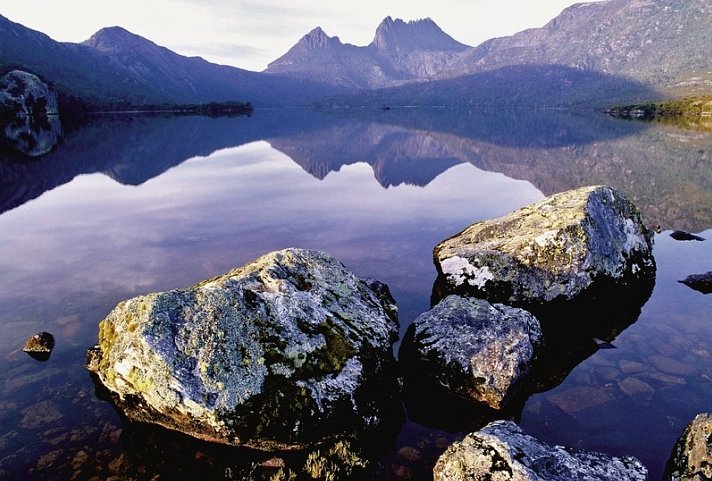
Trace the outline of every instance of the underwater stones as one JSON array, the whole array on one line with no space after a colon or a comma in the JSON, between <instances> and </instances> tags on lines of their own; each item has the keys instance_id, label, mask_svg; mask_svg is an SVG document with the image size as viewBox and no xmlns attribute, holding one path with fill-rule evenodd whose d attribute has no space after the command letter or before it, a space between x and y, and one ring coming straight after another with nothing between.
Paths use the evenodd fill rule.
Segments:
<instances>
[{"instance_id":1,"label":"underwater stones","mask_svg":"<svg viewBox=\"0 0 712 481\"><path fill-rule=\"evenodd\" d=\"M452 293L480 297L496 302L521 306L539 305L556 299L571 300L602 279L617 282L647 278L654 273L655 267L652 251L652 233L643 223L640 212L623 193L606 186L592 186L556 194L500 218L473 224L460 233L438 244L434 249L434 259L439 275L435 290L436 299Z\"/></svg>"},{"instance_id":2,"label":"underwater stones","mask_svg":"<svg viewBox=\"0 0 712 481\"><path fill-rule=\"evenodd\" d=\"M397 421L401 415L391 349L398 330L395 304L384 284L358 279L331 255L315 251L288 249L265 255L251 263L192 287L142 296L120 303L99 325L99 344L88 352L88 367L120 411L131 420L158 424L206 440L261 449L288 449L305 447L340 435L375 431Z\"/></svg>"},{"instance_id":3,"label":"underwater stones","mask_svg":"<svg viewBox=\"0 0 712 481\"><path fill-rule=\"evenodd\" d=\"M24 344L23 351L35 359L42 361L46 361L50 356L55 344L54 338L52 334L47 332L41 332L28 338Z\"/></svg>"},{"instance_id":4,"label":"underwater stones","mask_svg":"<svg viewBox=\"0 0 712 481\"><path fill-rule=\"evenodd\" d=\"M670 236L674 239L680 241L702 241L706 240L702 237L685 231L678 230L671 232Z\"/></svg>"},{"instance_id":5,"label":"underwater stones","mask_svg":"<svg viewBox=\"0 0 712 481\"><path fill-rule=\"evenodd\" d=\"M518 388L522 379L526 376L541 344L541 332L538 320L527 311L477 299L449 296L429 311L420 315L409 330L401 346L400 357L409 370L457 395L483 403L495 409L500 409Z\"/></svg>"},{"instance_id":6,"label":"underwater stones","mask_svg":"<svg viewBox=\"0 0 712 481\"><path fill-rule=\"evenodd\" d=\"M479 431L470 434L462 440L451 445L439 459L433 471L434 481L473 481L486 480L497 481L603 480L617 481L636 480L644 481L647 476L647 469L634 457L613 457L605 454L571 449L559 446L550 446L524 433L517 425L510 421L494 421Z\"/></svg>"},{"instance_id":7,"label":"underwater stones","mask_svg":"<svg viewBox=\"0 0 712 481\"><path fill-rule=\"evenodd\" d=\"M703 413L696 416L688 425L674 446L670 457L665 468L664 481L692 481L712 479L712 446L710 442L712 435L712 413Z\"/></svg>"}]
</instances>

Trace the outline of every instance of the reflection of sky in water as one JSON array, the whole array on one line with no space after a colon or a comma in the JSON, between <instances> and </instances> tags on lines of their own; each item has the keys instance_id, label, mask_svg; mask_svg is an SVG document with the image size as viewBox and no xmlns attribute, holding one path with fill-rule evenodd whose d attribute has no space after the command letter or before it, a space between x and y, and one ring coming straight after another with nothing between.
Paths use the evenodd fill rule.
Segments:
<instances>
[{"instance_id":1,"label":"reflection of sky in water","mask_svg":"<svg viewBox=\"0 0 712 481\"><path fill-rule=\"evenodd\" d=\"M403 328L427 307L435 275L431 247L472 222L501 215L543 197L533 185L463 163L440 174L425 187L401 185L384 189L375 179L372 167L364 163L343 165L320 181L265 142L253 142L239 147L220 150L206 158L197 156L137 186L122 185L103 174L82 175L0 216L0 354L8 366L0 376L0 405L7 408L0 416L0 424L14 426L28 403L36 403L36 382L60 404L70 402L60 387L69 375L71 388L91 392L91 384L83 369L84 349L96 341L97 323L120 300L137 294L186 286L241 265L269 251L294 246L327 250L358 274L387 282L398 302ZM613 341L617 349L600 350L573 370L564 383L548 392L534 395L523 410L522 425L532 434L550 442L640 457L655 473L659 472L677 435L693 415L712 408L712 334L712 295L705 296L676 282L688 275L712 270L711 241L680 243L665 234L656 236L657 281L655 290L639 320ZM17 352L27 336L41 330L54 332L58 348L43 367ZM566 167L567 151L560 156L529 166L522 177L547 178L554 167ZM499 149L483 159L523 159L522 151ZM0 457L19 448L11 442L0 449ZM83 421L65 418L61 422L70 430ZM511 162L513 175L520 172L518 163ZM586 164L580 164L581 175L590 173ZM665 359L691 366L687 370ZM537 159L536 153L528 153L526 159ZM655 198L651 205L665 205ZM702 234L712 239L712 230Z\"/></svg>"},{"instance_id":2,"label":"reflection of sky in water","mask_svg":"<svg viewBox=\"0 0 712 481\"><path fill-rule=\"evenodd\" d=\"M82 176L0 217L0 284L6 286L0 294L0 312L11 318L17 316L18 299L28 300L23 315L31 315L42 304L56 308L66 300L80 296L91 304L92 296L101 300L188 285L238 266L269 251L292 246L320 249L333 253L361 276L372 276L388 282L394 291L419 295L418 306L425 308L435 274L430 251L439 240L464 228L470 221L497 216L542 196L531 185L465 165L453 167L424 188L403 185L384 189L375 181L371 168L365 164L349 165L319 181L261 141L237 148L221 150L209 158L194 158L138 187L121 185L100 174ZM19 340L10 334L0 342L16 344Z\"/></svg>"}]
</instances>

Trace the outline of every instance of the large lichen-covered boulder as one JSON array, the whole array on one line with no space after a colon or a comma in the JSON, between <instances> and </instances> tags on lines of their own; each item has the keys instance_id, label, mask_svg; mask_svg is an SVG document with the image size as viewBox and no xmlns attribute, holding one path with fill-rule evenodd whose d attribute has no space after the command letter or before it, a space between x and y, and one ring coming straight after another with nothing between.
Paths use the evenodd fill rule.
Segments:
<instances>
[{"instance_id":1,"label":"large lichen-covered boulder","mask_svg":"<svg viewBox=\"0 0 712 481\"><path fill-rule=\"evenodd\" d=\"M413 323L406 334L400 349L400 360L408 370L449 391L453 394L485 404L494 409L501 409L517 390L528 373L542 343L542 336L538 320L527 311L478 299L449 296L429 311L420 315Z\"/></svg>"},{"instance_id":2,"label":"large lichen-covered boulder","mask_svg":"<svg viewBox=\"0 0 712 481\"><path fill-rule=\"evenodd\" d=\"M131 420L158 424L206 440L261 449L298 449L345 434L360 434L387 426L402 413L393 368L392 344L398 336L397 310L385 284L359 279L329 254L299 249L288 249L266 255L249 264L190 288L145 295L120 303L99 325L99 344L88 352L88 366L120 411Z\"/></svg>"},{"instance_id":3,"label":"large lichen-covered boulder","mask_svg":"<svg viewBox=\"0 0 712 481\"><path fill-rule=\"evenodd\" d=\"M695 481L712 479L712 413L703 413L696 416L688 425L674 446L666 467L663 479L667 481Z\"/></svg>"},{"instance_id":4,"label":"large lichen-covered boulder","mask_svg":"<svg viewBox=\"0 0 712 481\"><path fill-rule=\"evenodd\" d=\"M536 203L524 207L501 218L473 224L460 233L438 244L434 249L434 260L440 277L436 285L436 298L455 293L486 298L491 301L520 306L538 305L555 300L572 300L599 281L631 282L654 275L655 266L652 254L652 232L644 224L640 212L624 194L608 186L592 186L556 194Z\"/></svg>"},{"instance_id":5,"label":"large lichen-covered boulder","mask_svg":"<svg viewBox=\"0 0 712 481\"><path fill-rule=\"evenodd\" d=\"M13 70L0 79L0 105L4 112L10 112L16 115L30 116L35 115L58 115L58 96L49 86L36 76L30 73L19 70Z\"/></svg>"},{"instance_id":6,"label":"large lichen-covered boulder","mask_svg":"<svg viewBox=\"0 0 712 481\"><path fill-rule=\"evenodd\" d=\"M634 457L615 457L599 453L571 449L559 446L550 446L524 433L517 425L510 421L495 421L478 431L451 445L438 460L433 471L435 481L562 481L567 480L614 481L645 481L647 477L647 469Z\"/></svg>"},{"instance_id":7,"label":"large lichen-covered boulder","mask_svg":"<svg viewBox=\"0 0 712 481\"><path fill-rule=\"evenodd\" d=\"M35 75L19 70L14 70L0 79L0 118L4 127L0 132L0 147L6 145L30 157L36 157L48 153L58 142L62 134L61 124L58 115L58 98L57 93Z\"/></svg>"}]
</instances>

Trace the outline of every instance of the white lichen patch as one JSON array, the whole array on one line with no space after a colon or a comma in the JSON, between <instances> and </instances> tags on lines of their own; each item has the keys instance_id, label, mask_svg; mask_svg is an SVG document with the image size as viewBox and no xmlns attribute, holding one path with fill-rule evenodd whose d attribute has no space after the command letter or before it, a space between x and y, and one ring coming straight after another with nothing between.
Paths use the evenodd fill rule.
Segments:
<instances>
[{"instance_id":1,"label":"white lichen patch","mask_svg":"<svg viewBox=\"0 0 712 481\"><path fill-rule=\"evenodd\" d=\"M545 247L555 242L558 234L558 230L551 230L543 233L535 237L534 237L533 241L540 247Z\"/></svg>"},{"instance_id":2,"label":"white lichen patch","mask_svg":"<svg viewBox=\"0 0 712 481\"><path fill-rule=\"evenodd\" d=\"M298 381L297 385L309 389L320 411L324 413L325 403L332 403L345 396L350 396L354 409L357 409L353 396L356 389L359 385L363 372L363 366L361 362L358 358L352 358L347 360L342 369L336 376L327 376L320 379L312 379L304 381Z\"/></svg>"},{"instance_id":3,"label":"white lichen patch","mask_svg":"<svg viewBox=\"0 0 712 481\"><path fill-rule=\"evenodd\" d=\"M470 285L476 287L483 287L487 281L494 279L494 275L487 266L483 267L475 267L464 257L454 256L449 258L442 260L440 265L444 274L454 281L456 286L459 286L466 282Z\"/></svg>"}]
</instances>

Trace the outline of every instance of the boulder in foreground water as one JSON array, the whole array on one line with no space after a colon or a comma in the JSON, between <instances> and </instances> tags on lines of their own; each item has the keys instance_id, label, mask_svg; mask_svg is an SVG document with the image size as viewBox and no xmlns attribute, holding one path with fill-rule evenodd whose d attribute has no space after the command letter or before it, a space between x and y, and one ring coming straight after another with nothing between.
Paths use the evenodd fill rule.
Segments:
<instances>
[{"instance_id":1,"label":"boulder in foreground water","mask_svg":"<svg viewBox=\"0 0 712 481\"><path fill-rule=\"evenodd\" d=\"M608 186L593 186L560 193L520 209L501 218L477 223L437 245L434 250L434 259L439 276L435 291L437 299L453 293L485 298L491 301L520 306L539 305L556 299L572 300L599 281L632 282L639 278L649 278L654 272L655 266L652 254L652 232L644 225L640 212L624 194Z\"/></svg>"},{"instance_id":2,"label":"boulder in foreground water","mask_svg":"<svg viewBox=\"0 0 712 481\"><path fill-rule=\"evenodd\" d=\"M451 445L438 460L433 471L435 481L547 481L562 480L631 481L645 481L647 477L647 469L634 457L615 457L604 454L548 445L524 433L517 425L510 421L495 421L478 431Z\"/></svg>"},{"instance_id":3,"label":"boulder in foreground water","mask_svg":"<svg viewBox=\"0 0 712 481\"><path fill-rule=\"evenodd\" d=\"M331 255L315 251L288 249L266 255L238 269L188 288L135 297L118 305L100 325L99 344L88 352L88 366L120 411L131 420L158 424L205 440L268 450L302 448L342 435L377 430L399 419L400 407L393 367L392 344L397 337L398 324L395 304L385 284L358 279Z\"/></svg>"},{"instance_id":4,"label":"boulder in foreground water","mask_svg":"<svg viewBox=\"0 0 712 481\"><path fill-rule=\"evenodd\" d=\"M663 479L667 481L695 481L712 479L712 414L704 413L698 415L690 422L672 450L671 456L668 461Z\"/></svg>"},{"instance_id":5,"label":"boulder in foreground water","mask_svg":"<svg viewBox=\"0 0 712 481\"><path fill-rule=\"evenodd\" d=\"M432 309L417 318L403 340L400 351L400 360L407 368L452 393L487 405L499 410L515 392L528 372L541 344L541 331L538 320L525 310L487 302L479 299L449 296Z\"/></svg>"}]
</instances>

